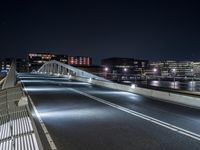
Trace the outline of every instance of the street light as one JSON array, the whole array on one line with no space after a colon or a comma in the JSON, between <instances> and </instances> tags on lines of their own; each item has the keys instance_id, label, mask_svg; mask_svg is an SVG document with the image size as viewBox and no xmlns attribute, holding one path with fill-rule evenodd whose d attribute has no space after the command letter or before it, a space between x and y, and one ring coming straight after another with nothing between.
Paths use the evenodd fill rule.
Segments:
<instances>
[{"instance_id":1,"label":"street light","mask_svg":"<svg viewBox=\"0 0 200 150\"><path fill-rule=\"evenodd\" d=\"M128 76L127 73L128 69L127 68L123 68L124 74L123 74L126 80L127 78L128 80Z\"/></svg>"},{"instance_id":2,"label":"street light","mask_svg":"<svg viewBox=\"0 0 200 150\"><path fill-rule=\"evenodd\" d=\"M107 78L107 74L109 70L109 68L107 67L104 68L105 74L105 78Z\"/></svg>"},{"instance_id":3,"label":"street light","mask_svg":"<svg viewBox=\"0 0 200 150\"><path fill-rule=\"evenodd\" d=\"M174 68L173 67L172 71L174 79L174 89L175 87L175 81L176 69Z\"/></svg>"},{"instance_id":4,"label":"street light","mask_svg":"<svg viewBox=\"0 0 200 150\"><path fill-rule=\"evenodd\" d=\"M154 78L157 72L157 68L153 68Z\"/></svg>"},{"instance_id":5,"label":"street light","mask_svg":"<svg viewBox=\"0 0 200 150\"><path fill-rule=\"evenodd\" d=\"M136 87L135 83L134 85L133 83L131 86L132 89L135 89Z\"/></svg>"},{"instance_id":6,"label":"street light","mask_svg":"<svg viewBox=\"0 0 200 150\"><path fill-rule=\"evenodd\" d=\"M193 86L194 75L194 71L195 70L191 69L192 77L192 92L194 87Z\"/></svg>"},{"instance_id":7,"label":"street light","mask_svg":"<svg viewBox=\"0 0 200 150\"><path fill-rule=\"evenodd\" d=\"M110 68L106 67L103 69L107 72L109 69Z\"/></svg>"},{"instance_id":8,"label":"street light","mask_svg":"<svg viewBox=\"0 0 200 150\"><path fill-rule=\"evenodd\" d=\"M176 69L174 67L172 70L173 73L176 73Z\"/></svg>"},{"instance_id":9,"label":"street light","mask_svg":"<svg viewBox=\"0 0 200 150\"><path fill-rule=\"evenodd\" d=\"M89 78L88 81L90 84L92 82L92 78Z\"/></svg>"},{"instance_id":10,"label":"street light","mask_svg":"<svg viewBox=\"0 0 200 150\"><path fill-rule=\"evenodd\" d=\"M126 72L129 70L126 68L123 69L125 73Z\"/></svg>"}]
</instances>

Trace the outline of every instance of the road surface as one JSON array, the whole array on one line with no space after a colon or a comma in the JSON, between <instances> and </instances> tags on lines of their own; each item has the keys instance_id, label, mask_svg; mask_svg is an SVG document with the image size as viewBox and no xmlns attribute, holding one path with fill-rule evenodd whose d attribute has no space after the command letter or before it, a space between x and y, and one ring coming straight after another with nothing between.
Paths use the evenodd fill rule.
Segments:
<instances>
[{"instance_id":1,"label":"road surface","mask_svg":"<svg viewBox=\"0 0 200 150\"><path fill-rule=\"evenodd\" d=\"M38 112L54 143L58 150L141 150L156 150L160 149L165 150L200 150L200 111L159 101L144 97L140 95L130 93L92 85L87 83L69 80L65 78L31 74L19 74L20 79L31 98ZM42 128L40 128L40 123L36 120L36 121L45 149L50 149L45 138Z\"/></svg>"}]
</instances>

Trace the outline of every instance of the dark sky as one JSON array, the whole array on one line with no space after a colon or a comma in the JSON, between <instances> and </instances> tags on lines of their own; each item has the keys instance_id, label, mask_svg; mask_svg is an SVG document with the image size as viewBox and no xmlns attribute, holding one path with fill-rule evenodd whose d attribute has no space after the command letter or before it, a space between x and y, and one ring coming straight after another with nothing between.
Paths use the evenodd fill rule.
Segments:
<instances>
[{"instance_id":1,"label":"dark sky","mask_svg":"<svg viewBox=\"0 0 200 150\"><path fill-rule=\"evenodd\" d=\"M97 0L87 1L83 0L79 1L58 1L60 0L50 1L25 0L11 1L0 2L0 49L1 53L0 57L26 57L28 52L50 52L73 55L88 55L93 57L95 64L102 58L114 56L125 57L131 57L143 59L151 59L156 60L160 59L195 60L200 60L200 6L198 1L190 1L164 0L156 1L158 0L116 1L95 1Z\"/></svg>"}]
</instances>

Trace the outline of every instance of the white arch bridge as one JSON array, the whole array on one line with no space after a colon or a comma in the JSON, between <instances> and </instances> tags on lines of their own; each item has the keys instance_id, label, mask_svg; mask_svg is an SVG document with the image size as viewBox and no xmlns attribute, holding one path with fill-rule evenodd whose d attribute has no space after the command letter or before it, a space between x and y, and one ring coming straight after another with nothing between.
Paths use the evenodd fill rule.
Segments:
<instances>
[{"instance_id":1,"label":"white arch bridge","mask_svg":"<svg viewBox=\"0 0 200 150\"><path fill-rule=\"evenodd\" d=\"M109 81L103 78L87 72L72 66L59 62L55 60L51 60L53 61L46 62L38 71L38 73L50 74L65 75L71 76L72 75L78 77L80 77L90 79L94 79L104 81Z\"/></svg>"}]
</instances>

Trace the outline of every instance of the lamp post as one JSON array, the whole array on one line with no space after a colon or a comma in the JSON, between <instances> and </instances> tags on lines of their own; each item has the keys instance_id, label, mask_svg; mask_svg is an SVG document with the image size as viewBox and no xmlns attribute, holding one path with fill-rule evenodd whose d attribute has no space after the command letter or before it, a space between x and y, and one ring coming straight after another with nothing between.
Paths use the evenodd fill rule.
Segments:
<instances>
[{"instance_id":1,"label":"lamp post","mask_svg":"<svg viewBox=\"0 0 200 150\"><path fill-rule=\"evenodd\" d=\"M104 68L105 74L105 78L107 78L107 73L109 70L109 68L107 67Z\"/></svg>"},{"instance_id":2,"label":"lamp post","mask_svg":"<svg viewBox=\"0 0 200 150\"><path fill-rule=\"evenodd\" d=\"M125 74L125 79L128 79L128 77L127 73L128 69L127 68L123 68L124 76Z\"/></svg>"},{"instance_id":3,"label":"lamp post","mask_svg":"<svg viewBox=\"0 0 200 150\"><path fill-rule=\"evenodd\" d=\"M174 87L175 89L175 81L176 69L174 67L172 70L173 77L174 81L173 79Z\"/></svg>"},{"instance_id":4,"label":"lamp post","mask_svg":"<svg viewBox=\"0 0 200 150\"><path fill-rule=\"evenodd\" d=\"M192 90L193 92L194 84L193 85L194 78L194 71L195 70L191 69L192 79Z\"/></svg>"},{"instance_id":5,"label":"lamp post","mask_svg":"<svg viewBox=\"0 0 200 150\"><path fill-rule=\"evenodd\" d=\"M146 82L146 86L148 86L148 78L146 73L144 73L144 75Z\"/></svg>"},{"instance_id":6,"label":"lamp post","mask_svg":"<svg viewBox=\"0 0 200 150\"><path fill-rule=\"evenodd\" d=\"M135 77L135 83L136 85L137 78L136 74Z\"/></svg>"},{"instance_id":7,"label":"lamp post","mask_svg":"<svg viewBox=\"0 0 200 150\"><path fill-rule=\"evenodd\" d=\"M146 78L146 83L148 87L148 76L146 75L145 74Z\"/></svg>"},{"instance_id":8,"label":"lamp post","mask_svg":"<svg viewBox=\"0 0 200 150\"><path fill-rule=\"evenodd\" d=\"M157 68L155 68L153 69L154 77L155 77L157 72Z\"/></svg>"}]
</instances>

